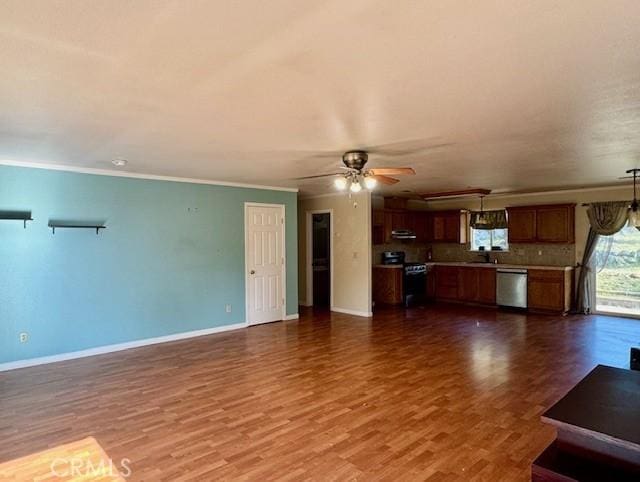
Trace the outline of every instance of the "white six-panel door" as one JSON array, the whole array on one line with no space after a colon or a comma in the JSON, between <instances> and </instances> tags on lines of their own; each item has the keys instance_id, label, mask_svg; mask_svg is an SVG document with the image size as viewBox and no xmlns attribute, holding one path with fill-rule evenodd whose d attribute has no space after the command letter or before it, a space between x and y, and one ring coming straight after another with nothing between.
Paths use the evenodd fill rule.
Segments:
<instances>
[{"instance_id":1,"label":"white six-panel door","mask_svg":"<svg viewBox=\"0 0 640 482\"><path fill-rule=\"evenodd\" d=\"M285 214L283 205L245 204L245 241L247 301L247 321L250 325L280 320L285 318L284 273L285 264L284 253L284 220Z\"/></svg>"}]
</instances>

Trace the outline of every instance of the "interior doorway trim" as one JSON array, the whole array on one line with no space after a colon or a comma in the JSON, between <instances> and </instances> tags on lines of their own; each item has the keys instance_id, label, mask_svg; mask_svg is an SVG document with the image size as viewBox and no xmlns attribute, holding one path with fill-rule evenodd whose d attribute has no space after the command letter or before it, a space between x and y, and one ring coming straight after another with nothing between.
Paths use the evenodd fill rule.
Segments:
<instances>
[{"instance_id":1,"label":"interior doorway trim","mask_svg":"<svg viewBox=\"0 0 640 482\"><path fill-rule=\"evenodd\" d=\"M306 306L313 306L313 214L329 214L330 218L329 229L329 236L330 240L329 251L330 288L329 307L333 310L334 302L334 220L333 209L323 209L319 210L311 210L306 212L306 302Z\"/></svg>"},{"instance_id":2,"label":"interior doorway trim","mask_svg":"<svg viewBox=\"0 0 640 482\"><path fill-rule=\"evenodd\" d=\"M287 293L286 268L287 259L286 256L286 206L283 204L272 204L252 202L244 202L244 236L245 274L244 278L245 282L245 326L251 326L250 319L250 290L249 283L250 279L249 268L249 257L248 253L249 247L249 235L248 224L249 220L247 214L249 207L280 208L282 217L281 228L282 250L281 283L281 289L283 302L281 312L281 320L286 320Z\"/></svg>"}]
</instances>

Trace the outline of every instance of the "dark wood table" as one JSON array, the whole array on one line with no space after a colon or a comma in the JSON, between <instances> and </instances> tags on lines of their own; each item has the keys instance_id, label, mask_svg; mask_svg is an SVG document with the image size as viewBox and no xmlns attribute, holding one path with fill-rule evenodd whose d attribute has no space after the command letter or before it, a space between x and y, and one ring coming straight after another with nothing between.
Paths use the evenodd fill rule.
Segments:
<instances>
[{"instance_id":1,"label":"dark wood table","mask_svg":"<svg viewBox=\"0 0 640 482\"><path fill-rule=\"evenodd\" d=\"M542 415L542 421L557 427L557 440L533 463L531 480L640 480L640 372L598 365L560 400ZM604 473L608 474L607 479L599 479ZM615 479L609 479L615 473Z\"/></svg>"}]
</instances>

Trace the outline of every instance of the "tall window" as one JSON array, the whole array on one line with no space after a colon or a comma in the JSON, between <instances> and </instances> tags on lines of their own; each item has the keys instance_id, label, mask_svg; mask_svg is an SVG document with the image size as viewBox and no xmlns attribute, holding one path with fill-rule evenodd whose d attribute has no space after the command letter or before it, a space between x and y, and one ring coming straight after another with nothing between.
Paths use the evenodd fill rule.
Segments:
<instances>
[{"instance_id":1,"label":"tall window","mask_svg":"<svg viewBox=\"0 0 640 482\"><path fill-rule=\"evenodd\" d=\"M470 248L474 251L478 251L482 249L488 251L498 248L500 250L504 251L508 250L508 241L507 230L506 228L500 229L493 229L487 230L475 229L471 226L470 231L471 244Z\"/></svg>"},{"instance_id":2,"label":"tall window","mask_svg":"<svg viewBox=\"0 0 640 482\"><path fill-rule=\"evenodd\" d=\"M595 253L596 303L596 310L600 312L608 312L626 315L640 316L640 232L635 227L627 226L612 236L601 236L598 242Z\"/></svg>"}]
</instances>

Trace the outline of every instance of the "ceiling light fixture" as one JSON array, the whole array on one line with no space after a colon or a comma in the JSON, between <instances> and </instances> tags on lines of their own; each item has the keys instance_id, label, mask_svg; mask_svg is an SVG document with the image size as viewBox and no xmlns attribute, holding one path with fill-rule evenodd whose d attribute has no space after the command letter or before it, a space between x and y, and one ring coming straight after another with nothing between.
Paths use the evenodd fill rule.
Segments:
<instances>
[{"instance_id":1,"label":"ceiling light fixture","mask_svg":"<svg viewBox=\"0 0 640 482\"><path fill-rule=\"evenodd\" d=\"M123 167L127 165L128 163L129 162L125 159L117 158L111 161L114 166L119 167Z\"/></svg>"},{"instance_id":2,"label":"ceiling light fixture","mask_svg":"<svg viewBox=\"0 0 640 482\"><path fill-rule=\"evenodd\" d=\"M365 187L369 190L373 190L376 186L377 185L377 181L374 177L370 176L365 176L364 181Z\"/></svg>"},{"instance_id":3,"label":"ceiling light fixture","mask_svg":"<svg viewBox=\"0 0 640 482\"><path fill-rule=\"evenodd\" d=\"M334 186L339 190L345 190L347 187L348 182L346 178L344 177L337 177L334 181Z\"/></svg>"},{"instance_id":4,"label":"ceiling light fixture","mask_svg":"<svg viewBox=\"0 0 640 482\"><path fill-rule=\"evenodd\" d=\"M355 179L357 180L352 181L350 187L350 191L353 193L357 193L361 191L362 190L362 186L359 181L359 180Z\"/></svg>"},{"instance_id":5,"label":"ceiling light fixture","mask_svg":"<svg viewBox=\"0 0 640 482\"><path fill-rule=\"evenodd\" d=\"M638 168L626 170L627 174L633 174L633 183L634 193L633 200L629 208L628 215L629 226L630 225L634 227L640 227L640 205L637 198L637 176L640 171Z\"/></svg>"},{"instance_id":6,"label":"ceiling light fixture","mask_svg":"<svg viewBox=\"0 0 640 482\"><path fill-rule=\"evenodd\" d=\"M485 225L487 224L487 220L484 211L483 204L483 200L484 196L480 196L480 211L478 216L476 220L475 219L475 224L480 225Z\"/></svg>"}]
</instances>

